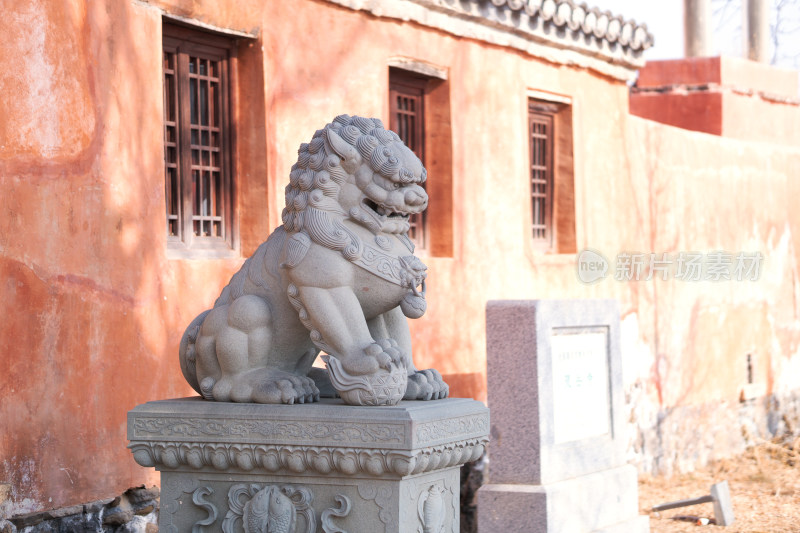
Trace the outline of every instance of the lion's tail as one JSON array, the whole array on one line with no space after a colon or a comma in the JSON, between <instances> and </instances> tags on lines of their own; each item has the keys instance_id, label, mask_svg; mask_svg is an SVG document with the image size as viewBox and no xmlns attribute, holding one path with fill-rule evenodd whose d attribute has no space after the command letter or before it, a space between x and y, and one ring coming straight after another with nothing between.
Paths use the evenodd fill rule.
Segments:
<instances>
[{"instance_id":1,"label":"lion's tail","mask_svg":"<svg viewBox=\"0 0 800 533\"><path fill-rule=\"evenodd\" d=\"M203 322L210 310L206 310L195 318L187 328L182 337L179 349L179 356L181 369L185 378L194 390L202 394L196 371L196 353L195 342L199 333Z\"/></svg>"}]
</instances>

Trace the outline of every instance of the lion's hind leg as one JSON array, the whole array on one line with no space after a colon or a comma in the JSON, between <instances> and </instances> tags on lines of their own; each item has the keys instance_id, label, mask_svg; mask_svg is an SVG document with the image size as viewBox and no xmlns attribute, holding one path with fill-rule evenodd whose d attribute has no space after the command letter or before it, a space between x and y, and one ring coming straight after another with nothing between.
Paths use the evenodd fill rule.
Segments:
<instances>
[{"instance_id":1,"label":"lion's hind leg","mask_svg":"<svg viewBox=\"0 0 800 533\"><path fill-rule=\"evenodd\" d=\"M201 395L219 401L270 403L302 403L318 399L319 392L311 379L275 368L275 362L270 360L270 350L273 333L271 311L268 304L263 298L253 295L243 295L232 302L214 308L205 319L196 344Z\"/></svg>"},{"instance_id":2,"label":"lion's hind leg","mask_svg":"<svg viewBox=\"0 0 800 533\"><path fill-rule=\"evenodd\" d=\"M197 375L197 359L196 342L203 323L210 310L206 310L195 318L186 329L181 340L179 350L179 359L182 372L185 378L193 389L201 394L201 390Z\"/></svg>"},{"instance_id":3,"label":"lion's hind leg","mask_svg":"<svg viewBox=\"0 0 800 533\"><path fill-rule=\"evenodd\" d=\"M252 392L250 401L261 403L284 403L288 404L301 403L309 403L320 400L320 392L315 385L313 379L273 368L261 368L252 370L245 378L251 385Z\"/></svg>"}]
</instances>

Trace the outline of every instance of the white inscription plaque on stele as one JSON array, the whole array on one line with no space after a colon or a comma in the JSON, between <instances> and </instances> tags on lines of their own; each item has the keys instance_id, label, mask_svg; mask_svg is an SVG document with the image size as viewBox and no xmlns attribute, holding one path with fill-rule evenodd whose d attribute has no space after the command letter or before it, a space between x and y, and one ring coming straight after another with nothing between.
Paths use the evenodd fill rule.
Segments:
<instances>
[{"instance_id":1,"label":"white inscription plaque on stele","mask_svg":"<svg viewBox=\"0 0 800 533\"><path fill-rule=\"evenodd\" d=\"M604 328L597 328L578 330L570 328L557 328L552 331L551 340L553 379L553 393L554 437L555 443L564 443L607 434L611 432L608 356L608 331Z\"/></svg>"}]
</instances>

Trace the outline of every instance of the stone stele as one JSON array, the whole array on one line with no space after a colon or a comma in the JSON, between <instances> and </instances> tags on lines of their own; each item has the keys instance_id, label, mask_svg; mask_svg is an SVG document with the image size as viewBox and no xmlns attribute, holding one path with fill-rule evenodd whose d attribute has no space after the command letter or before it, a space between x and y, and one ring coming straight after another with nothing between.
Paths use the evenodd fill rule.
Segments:
<instances>
[{"instance_id":1,"label":"stone stele","mask_svg":"<svg viewBox=\"0 0 800 533\"><path fill-rule=\"evenodd\" d=\"M363 407L343 405L341 400L327 399L307 405L263 405L204 401L196 398L150 402L136 407L128 413L128 438L136 463L161 470L161 504L158 530L166 533L216 531L227 533L312 533L318 531L329 533L459 533L460 508L460 465L480 457L488 440L489 412L482 403L469 399L446 399L435 402L402 402L396 406Z\"/></svg>"},{"instance_id":2,"label":"stone stele","mask_svg":"<svg viewBox=\"0 0 800 533\"><path fill-rule=\"evenodd\" d=\"M478 490L478 528L481 533L504 533L522 531L533 533L648 533L649 517L638 515L638 490L636 469L625 461L625 417L620 346L620 321L617 303L613 300L534 300L530 301L488 301L487 306L487 373L488 399L492 409L490 481Z\"/></svg>"},{"instance_id":3,"label":"stone stele","mask_svg":"<svg viewBox=\"0 0 800 533\"><path fill-rule=\"evenodd\" d=\"M309 143L300 145L297 162L290 172L282 223L233 276L211 309L203 312L190 323L180 343L180 366L190 385L206 399L221 401L294 404L316 401L332 384L344 402L354 405L392 405L401 400L445 399L449 389L436 370L417 371L411 358L411 339L406 318L419 318L426 310L425 293L426 266L413 254L414 246L408 237L410 215L420 213L429 205L424 187L427 173L421 162L393 131L387 130L378 119L341 115L315 133ZM311 368L320 350L325 352L328 373Z\"/></svg>"}]
</instances>

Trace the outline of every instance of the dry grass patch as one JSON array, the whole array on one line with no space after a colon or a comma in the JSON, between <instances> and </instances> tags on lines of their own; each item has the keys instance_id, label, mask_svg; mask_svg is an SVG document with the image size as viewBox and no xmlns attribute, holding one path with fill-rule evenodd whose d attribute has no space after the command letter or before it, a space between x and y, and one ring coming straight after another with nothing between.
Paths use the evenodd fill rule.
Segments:
<instances>
[{"instance_id":1,"label":"dry grass patch","mask_svg":"<svg viewBox=\"0 0 800 533\"><path fill-rule=\"evenodd\" d=\"M697 471L670 477L641 477L639 483L640 513L651 515L651 533L667 533L693 531L716 531L734 533L800 533L800 437L793 440L762 442L737 457L716 461ZM649 510L656 504L700 496L708 494L712 484L728 479L736 522L727 527L713 525L713 505L709 503L656 513ZM711 525L697 525L697 519L711 519ZM675 520L680 516L696 518L691 521Z\"/></svg>"}]
</instances>

